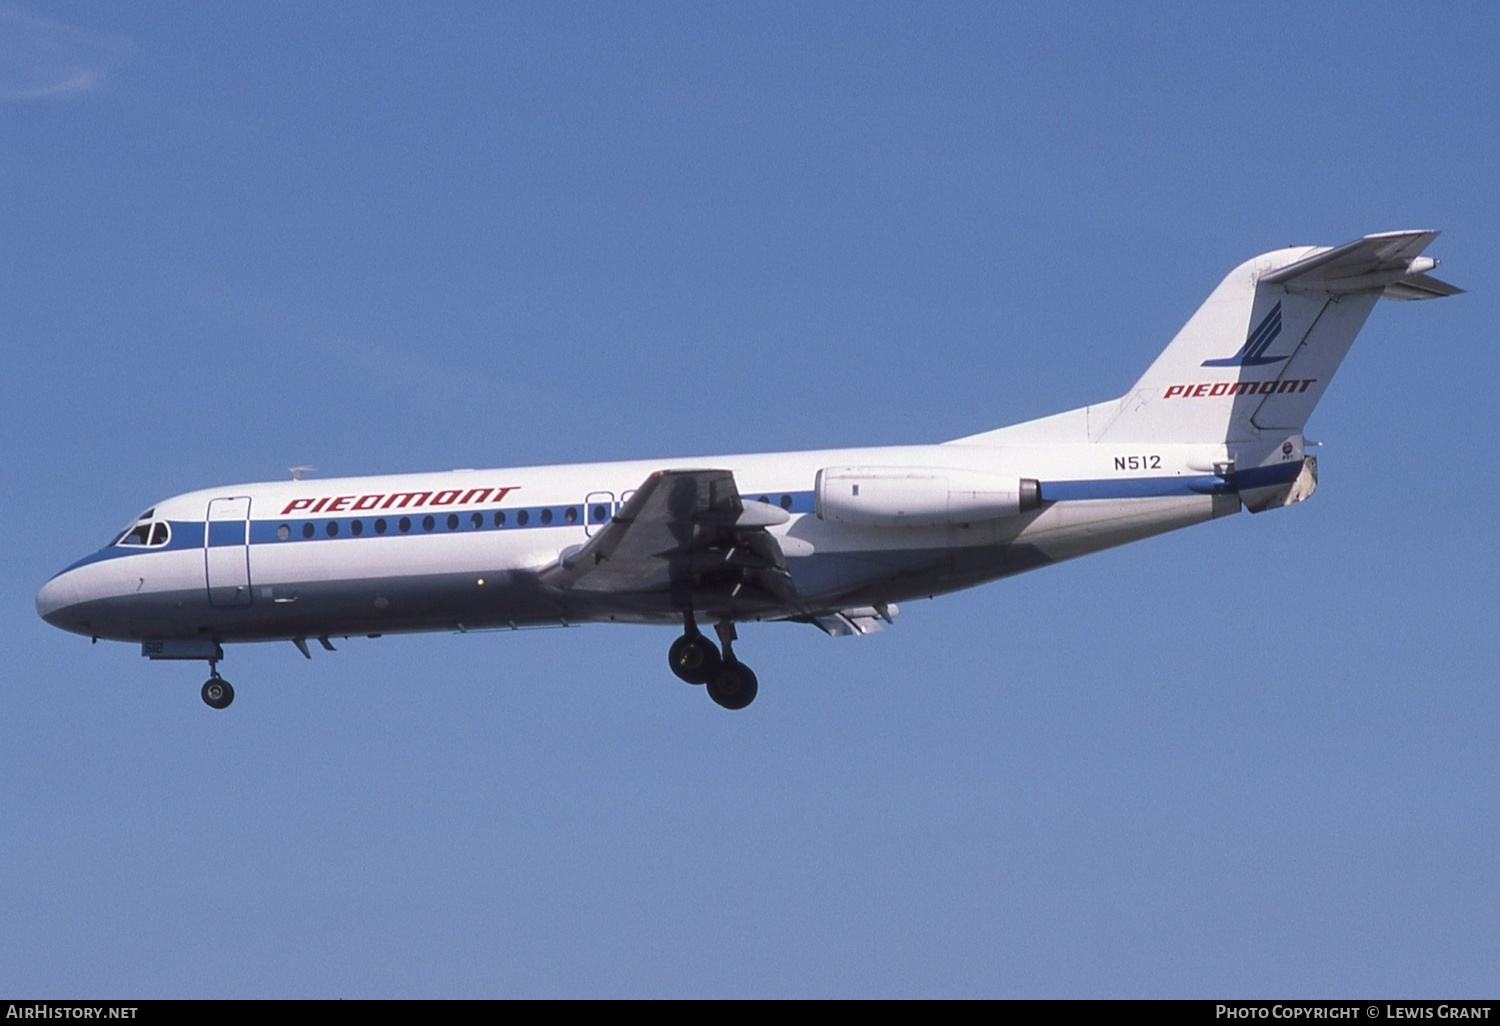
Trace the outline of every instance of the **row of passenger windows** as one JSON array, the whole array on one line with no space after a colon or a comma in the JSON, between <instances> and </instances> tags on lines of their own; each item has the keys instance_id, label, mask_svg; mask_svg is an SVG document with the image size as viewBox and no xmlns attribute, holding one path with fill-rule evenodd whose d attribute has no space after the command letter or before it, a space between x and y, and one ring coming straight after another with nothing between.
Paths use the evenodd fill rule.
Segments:
<instances>
[{"instance_id":1,"label":"row of passenger windows","mask_svg":"<svg viewBox=\"0 0 1500 1026\"><path fill-rule=\"evenodd\" d=\"M550 525L558 521L567 525L578 524L580 517L579 508L571 506L562 509L560 515L550 507L539 510L536 518L541 525ZM512 513L502 510L495 511L490 519L493 527L528 526L533 518L530 510L520 509ZM486 514L475 512L463 518L457 513L448 514L442 521L448 531L454 531L466 524L471 529L481 529L487 526ZM323 523L323 530L328 538L339 537L346 528L350 536L360 536L366 531L366 521L356 519L348 522L328 521ZM418 528L427 533L437 529L440 520L431 514L417 520L404 516L394 522L394 529L404 534ZM602 524L610 518L610 507L604 504L597 504L589 508L590 523ZM383 535L392 529L392 523L385 518L377 518L369 525L375 534ZM318 525L311 522L303 522L300 529L302 538L313 538L318 532ZM278 539L287 540L292 536L290 524L281 524L277 530Z\"/></svg>"},{"instance_id":2,"label":"row of passenger windows","mask_svg":"<svg viewBox=\"0 0 1500 1026\"><path fill-rule=\"evenodd\" d=\"M520 508L511 514L504 510L495 510L489 519L494 528L511 526L524 527L531 523L532 511ZM567 526L579 523L579 507L569 506L561 509L560 518L553 508L541 508L535 516L540 525L547 526L559 520ZM323 533L329 538L339 537L346 529L350 536L362 536L366 530L366 521L355 519L346 523L335 520L323 521ZM439 519L433 515L426 515L418 521L404 515L394 522L395 529L404 535L419 527L424 533L437 530ZM463 518L457 513L448 514L443 522L447 530L456 531L466 523L471 530L484 529L487 522L485 513L475 512ZM588 508L589 523L602 524L611 518L610 505L596 504ZM386 518L377 518L369 525L375 535L384 535L391 530L393 524ZM318 523L304 521L300 527L301 538L313 539L318 533ZM289 540L293 533L292 525L284 523L276 528L279 540ZM779 496L779 506L789 510L793 503L789 493ZM758 496L759 502L770 503L769 496Z\"/></svg>"},{"instance_id":3,"label":"row of passenger windows","mask_svg":"<svg viewBox=\"0 0 1500 1026\"><path fill-rule=\"evenodd\" d=\"M120 547L156 547L166 545L170 538L169 524L160 522L138 522L114 543ZM544 527L560 520L565 526L578 524L580 516L580 507L570 506L561 509L560 515L551 508L537 510L536 519ZM531 523L533 513L525 508L508 513L504 510L494 511L490 518L493 527L501 528L511 525L525 527ZM463 518L457 513L448 514L443 522L449 531L456 531L466 522L472 530L486 527L486 514L475 512ZM423 532L431 532L437 529L439 521L434 515L427 515L416 521L404 515L394 522L399 533L409 533L418 525ZM612 517L610 505L601 503L588 507L589 523L602 525ZM323 521L323 532L330 538L339 537L346 528L341 521ZM376 535L385 535L392 527L387 518L377 518L369 525ZM365 520L356 519L346 523L350 536L361 536L366 530ZM312 539L319 531L314 522L303 522L300 528L301 537ZM277 527L277 537L282 540L291 539L293 531L291 525L284 523ZM790 511L793 498L788 494L779 496L779 506ZM770 496L757 496L759 502L770 503Z\"/></svg>"}]
</instances>

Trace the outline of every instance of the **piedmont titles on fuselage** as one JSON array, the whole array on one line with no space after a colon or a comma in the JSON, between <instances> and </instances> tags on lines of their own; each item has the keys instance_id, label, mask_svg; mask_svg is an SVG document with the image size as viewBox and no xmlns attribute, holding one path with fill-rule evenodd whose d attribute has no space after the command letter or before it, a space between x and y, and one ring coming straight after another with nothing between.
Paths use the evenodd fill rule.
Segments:
<instances>
[{"instance_id":1,"label":"piedmont titles on fuselage","mask_svg":"<svg viewBox=\"0 0 1500 1026\"><path fill-rule=\"evenodd\" d=\"M395 509L459 506L478 504L497 505L520 486L505 486L496 488L440 489L436 490L368 493L360 495L349 495L296 498L287 503L281 512L283 516L299 513L310 515L322 513L353 512Z\"/></svg>"}]
</instances>

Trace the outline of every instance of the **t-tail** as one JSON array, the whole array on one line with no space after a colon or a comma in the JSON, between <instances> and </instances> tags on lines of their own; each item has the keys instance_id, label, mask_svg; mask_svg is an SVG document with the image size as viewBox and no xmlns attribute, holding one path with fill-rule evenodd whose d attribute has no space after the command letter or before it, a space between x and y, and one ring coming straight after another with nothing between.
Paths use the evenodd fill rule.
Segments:
<instances>
[{"instance_id":1,"label":"t-tail","mask_svg":"<svg viewBox=\"0 0 1500 1026\"><path fill-rule=\"evenodd\" d=\"M1376 302L1382 295L1400 299L1438 298L1462 291L1428 275L1437 261L1420 255L1438 233L1434 231L1406 231L1372 235L1336 248L1290 248L1258 256L1230 273L1127 394L1115 403L1116 416L1091 418L1094 440L1142 442L1205 442L1248 443L1266 434L1300 433Z\"/></svg>"},{"instance_id":2,"label":"t-tail","mask_svg":"<svg viewBox=\"0 0 1500 1026\"><path fill-rule=\"evenodd\" d=\"M1231 271L1130 390L1119 399L959 441L988 443L1089 441L1104 444L1205 446L1219 449L1218 472L1231 477L1251 511L1304 499L1315 483L1315 463L1302 455L1302 430L1379 297L1407 300L1447 297L1464 291L1430 276L1438 261L1421 255L1438 231L1400 231L1370 235L1338 247L1294 247L1259 255ZM1270 478L1284 475L1293 453L1304 469L1295 482Z\"/></svg>"}]
</instances>

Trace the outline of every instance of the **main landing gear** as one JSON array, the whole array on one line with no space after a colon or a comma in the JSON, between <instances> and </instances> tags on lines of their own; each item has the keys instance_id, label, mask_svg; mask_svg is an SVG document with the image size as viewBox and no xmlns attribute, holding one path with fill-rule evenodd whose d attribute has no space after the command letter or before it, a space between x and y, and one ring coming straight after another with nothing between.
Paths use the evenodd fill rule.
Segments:
<instances>
[{"instance_id":1,"label":"main landing gear","mask_svg":"<svg viewBox=\"0 0 1500 1026\"><path fill-rule=\"evenodd\" d=\"M234 691L230 683L219 676L215 660L210 660L211 677L204 683L201 692L202 700L212 708L219 710L226 709L234 700Z\"/></svg>"},{"instance_id":2,"label":"main landing gear","mask_svg":"<svg viewBox=\"0 0 1500 1026\"><path fill-rule=\"evenodd\" d=\"M715 629L723 648L722 655L713 642L699 632L691 613L685 616L685 633L673 643L669 651L669 664L674 674L689 684L706 685L709 697L723 708L734 710L743 709L753 701L758 691L758 681L753 671L734 656L732 645L737 636L734 624L730 622L716 624Z\"/></svg>"}]
</instances>

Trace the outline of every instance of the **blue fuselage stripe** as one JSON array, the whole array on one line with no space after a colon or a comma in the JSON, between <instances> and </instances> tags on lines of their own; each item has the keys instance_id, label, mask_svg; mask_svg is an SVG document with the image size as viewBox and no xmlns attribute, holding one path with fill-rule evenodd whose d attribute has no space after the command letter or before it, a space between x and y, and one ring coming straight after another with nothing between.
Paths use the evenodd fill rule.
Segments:
<instances>
[{"instance_id":1,"label":"blue fuselage stripe","mask_svg":"<svg viewBox=\"0 0 1500 1026\"><path fill-rule=\"evenodd\" d=\"M1292 460L1281 464L1247 469L1225 478L1213 475L1179 476L1123 479L1117 478L1084 480L1044 481L1040 484L1041 498L1045 501L1102 500L1211 494L1231 494L1248 489L1288 483L1295 480L1302 469L1302 460Z\"/></svg>"},{"instance_id":2,"label":"blue fuselage stripe","mask_svg":"<svg viewBox=\"0 0 1500 1026\"><path fill-rule=\"evenodd\" d=\"M1071 501L1183 496L1202 494L1225 484L1224 480L1210 475L1189 477L1162 477L1152 478L1046 481L1039 483L1042 501Z\"/></svg>"},{"instance_id":3,"label":"blue fuselage stripe","mask_svg":"<svg viewBox=\"0 0 1500 1026\"><path fill-rule=\"evenodd\" d=\"M491 507L458 511L438 510L394 511L350 517L249 520L249 545L320 541L343 541L496 531L583 527L586 516L590 526L600 526L612 519L620 504L604 504L603 516L594 516L598 504L564 503L545 506L523 507ZM208 547L246 545L246 521L172 521L168 543L156 546L112 545L75 561L58 574L100 561L161 552L205 548L205 529ZM813 492L809 491L783 493L747 494L745 498L779 506L792 514L814 512Z\"/></svg>"},{"instance_id":4,"label":"blue fuselage stripe","mask_svg":"<svg viewBox=\"0 0 1500 1026\"><path fill-rule=\"evenodd\" d=\"M594 518L591 506L561 504L552 506L491 508L458 512L422 512L391 515L310 519L253 520L249 522L249 545L288 544L305 541L349 541L495 531L582 527L585 516L593 526L611 519L617 507L610 508L603 519ZM1040 482L1041 497L1044 502L1124 499L1234 493L1240 490L1291 482L1303 467L1300 459L1279 465L1247 469L1226 479L1211 475L1047 481ZM167 544L153 547L112 545L70 564L62 573L103 560L168 551L205 548L205 528L210 547L246 544L245 522L174 521L170 521L170 537ZM814 492L804 491L765 496L757 494L745 496L784 507L793 514L814 512ZM407 531L400 530L402 520L408 521ZM458 519L450 527L450 516Z\"/></svg>"}]
</instances>

